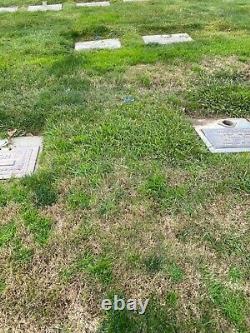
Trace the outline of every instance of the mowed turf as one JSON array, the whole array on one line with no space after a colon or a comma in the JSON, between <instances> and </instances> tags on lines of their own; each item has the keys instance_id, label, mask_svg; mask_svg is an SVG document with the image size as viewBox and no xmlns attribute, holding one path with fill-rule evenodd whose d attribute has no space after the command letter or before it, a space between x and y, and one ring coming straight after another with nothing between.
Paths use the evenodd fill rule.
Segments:
<instances>
[{"instance_id":1,"label":"mowed turf","mask_svg":"<svg viewBox=\"0 0 250 333\"><path fill-rule=\"evenodd\" d=\"M250 159L247 153L223 155L210 154L191 126L191 118L250 117L250 1L220 1L175 0L132 3L113 2L108 8L76 8L69 1L62 12L28 13L23 9L16 14L0 14L0 136L5 137L8 128L17 128L17 134L38 134L44 137L44 147L37 172L33 175L20 180L2 181L0 187L0 332L68 332L131 333L250 332L249 276L250 272ZM103 298L112 298L115 294L125 298L149 298L149 304L144 316L126 310L105 312L99 307ZM92 40L100 38L119 38L123 46L118 50L75 53L73 49L75 41ZM193 42L166 46L143 46L141 35L184 32L191 35ZM27 2L1 0L1 5L32 4Z\"/></svg>"}]
</instances>

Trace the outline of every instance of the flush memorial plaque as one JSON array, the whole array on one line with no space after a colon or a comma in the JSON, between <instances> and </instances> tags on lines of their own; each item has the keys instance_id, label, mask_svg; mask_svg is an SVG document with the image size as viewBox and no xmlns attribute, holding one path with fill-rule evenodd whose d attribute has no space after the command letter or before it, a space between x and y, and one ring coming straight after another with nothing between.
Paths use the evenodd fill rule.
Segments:
<instances>
[{"instance_id":1,"label":"flush memorial plaque","mask_svg":"<svg viewBox=\"0 0 250 333\"><path fill-rule=\"evenodd\" d=\"M15 6L11 7L0 7L0 13L13 13L17 11L18 9L18 7L17 6L13 7Z\"/></svg>"},{"instance_id":2,"label":"flush memorial plaque","mask_svg":"<svg viewBox=\"0 0 250 333\"><path fill-rule=\"evenodd\" d=\"M82 42L77 42L75 45L75 50L78 51L85 51L93 49L116 49L121 47L121 43L120 43L119 39L104 39L106 40L101 40Z\"/></svg>"},{"instance_id":3,"label":"flush memorial plaque","mask_svg":"<svg viewBox=\"0 0 250 333\"><path fill-rule=\"evenodd\" d=\"M34 5L28 6L28 10L29 12L44 11L58 11L62 10L63 7L62 4L47 4L47 2L45 1L41 4L43 5Z\"/></svg>"},{"instance_id":4,"label":"flush memorial plaque","mask_svg":"<svg viewBox=\"0 0 250 333\"><path fill-rule=\"evenodd\" d=\"M145 44L161 44L159 45L172 44L177 43L188 42L192 41L192 39L188 34L184 33L180 34L176 34L164 35L154 35L144 36L142 37Z\"/></svg>"},{"instance_id":5,"label":"flush memorial plaque","mask_svg":"<svg viewBox=\"0 0 250 333\"><path fill-rule=\"evenodd\" d=\"M123 2L143 2L148 0L123 0Z\"/></svg>"},{"instance_id":6,"label":"flush memorial plaque","mask_svg":"<svg viewBox=\"0 0 250 333\"><path fill-rule=\"evenodd\" d=\"M250 152L250 123L247 119L239 118L240 119L212 120L200 120L196 121L195 125L195 129L207 146L211 152L216 153L239 152Z\"/></svg>"},{"instance_id":7,"label":"flush memorial plaque","mask_svg":"<svg viewBox=\"0 0 250 333\"><path fill-rule=\"evenodd\" d=\"M42 147L42 139L39 137L22 137L14 139L10 146L3 146L0 150L0 179L19 178L33 173L35 169L39 152Z\"/></svg>"},{"instance_id":8,"label":"flush memorial plaque","mask_svg":"<svg viewBox=\"0 0 250 333\"><path fill-rule=\"evenodd\" d=\"M105 7L110 6L110 2L108 1L97 1L99 2L94 1L92 2L88 2L76 3L76 7Z\"/></svg>"}]
</instances>

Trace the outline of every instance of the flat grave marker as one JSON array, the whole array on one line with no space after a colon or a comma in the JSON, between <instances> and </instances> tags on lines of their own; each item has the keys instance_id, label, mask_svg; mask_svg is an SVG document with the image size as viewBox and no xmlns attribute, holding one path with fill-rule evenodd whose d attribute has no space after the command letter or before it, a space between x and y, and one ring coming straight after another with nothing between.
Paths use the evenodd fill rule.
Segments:
<instances>
[{"instance_id":1,"label":"flat grave marker","mask_svg":"<svg viewBox=\"0 0 250 333\"><path fill-rule=\"evenodd\" d=\"M86 2L76 3L76 7L103 7L110 6L110 2L108 1L98 1L94 2Z\"/></svg>"},{"instance_id":2,"label":"flat grave marker","mask_svg":"<svg viewBox=\"0 0 250 333\"><path fill-rule=\"evenodd\" d=\"M230 119L210 120L196 120L195 125L195 129L208 148L212 153L223 153L250 152L250 121L246 119L242 118L228 118Z\"/></svg>"},{"instance_id":3,"label":"flat grave marker","mask_svg":"<svg viewBox=\"0 0 250 333\"><path fill-rule=\"evenodd\" d=\"M34 5L28 6L28 10L29 12L44 11L58 11L62 10L63 7L62 4L49 4L48 6L47 2L43 2L42 5Z\"/></svg>"},{"instance_id":4,"label":"flat grave marker","mask_svg":"<svg viewBox=\"0 0 250 333\"><path fill-rule=\"evenodd\" d=\"M145 2L148 0L123 0L123 2Z\"/></svg>"},{"instance_id":5,"label":"flat grave marker","mask_svg":"<svg viewBox=\"0 0 250 333\"><path fill-rule=\"evenodd\" d=\"M0 13L13 13L17 11L18 9L18 7L17 6L14 6L10 7L0 7Z\"/></svg>"},{"instance_id":6,"label":"flat grave marker","mask_svg":"<svg viewBox=\"0 0 250 333\"><path fill-rule=\"evenodd\" d=\"M2 146L0 150L0 179L20 178L33 173L36 167L38 155L42 147L42 137L26 137L14 138L12 143L10 147L6 146Z\"/></svg>"},{"instance_id":7,"label":"flat grave marker","mask_svg":"<svg viewBox=\"0 0 250 333\"><path fill-rule=\"evenodd\" d=\"M189 42L193 40L188 34L184 33L180 34L176 34L162 35L152 35L144 36L142 37L144 42L146 45L151 44L157 44L162 45L178 43Z\"/></svg>"},{"instance_id":8,"label":"flat grave marker","mask_svg":"<svg viewBox=\"0 0 250 333\"><path fill-rule=\"evenodd\" d=\"M81 42L77 42L75 45L75 50L78 51L85 51L97 49L117 49L121 47L121 43L120 43L119 39L106 39L102 40L91 41Z\"/></svg>"}]
</instances>

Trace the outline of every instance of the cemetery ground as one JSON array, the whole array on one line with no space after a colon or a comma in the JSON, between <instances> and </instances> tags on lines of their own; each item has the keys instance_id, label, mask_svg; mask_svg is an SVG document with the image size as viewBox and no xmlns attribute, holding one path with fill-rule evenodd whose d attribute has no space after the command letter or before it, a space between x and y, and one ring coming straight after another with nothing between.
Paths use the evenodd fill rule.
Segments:
<instances>
[{"instance_id":1,"label":"cemetery ground","mask_svg":"<svg viewBox=\"0 0 250 333\"><path fill-rule=\"evenodd\" d=\"M16 13L0 15L0 106L1 136L5 138L8 128L16 128L18 136L30 133L43 136L44 144L37 171L31 176L18 180L0 181L0 332L80 332L133 333L250 332L250 196L250 153L230 154L211 154L193 129L190 118L250 117L250 4L248 0L199 1L195 0L161 0L127 4L116 0L107 8L75 8L73 3L66 2L61 12L29 13L22 9ZM100 305L104 298L113 299L115 294L127 298L150 299L144 316L127 310L102 312ZM122 49L76 53L74 49L75 42L100 38L120 38ZM168 45L143 45L141 35L187 33L193 38L193 42ZM40 1L0 0L0 6L34 4Z\"/></svg>"}]
</instances>

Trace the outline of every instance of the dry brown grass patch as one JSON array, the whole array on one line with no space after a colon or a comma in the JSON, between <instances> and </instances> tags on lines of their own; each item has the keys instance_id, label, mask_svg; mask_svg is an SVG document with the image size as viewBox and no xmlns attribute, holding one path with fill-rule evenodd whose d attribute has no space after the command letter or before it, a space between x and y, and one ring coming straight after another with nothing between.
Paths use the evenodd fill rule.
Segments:
<instances>
[{"instance_id":1,"label":"dry brown grass patch","mask_svg":"<svg viewBox=\"0 0 250 333\"><path fill-rule=\"evenodd\" d=\"M149 64L145 65L138 65L130 67L124 74L124 79L127 89L134 89L135 86L137 86L140 92L156 91L172 93L170 92L180 92L185 90L188 85L190 78L193 74L192 73L191 66L187 64L185 65L167 65L159 63L153 65Z\"/></svg>"},{"instance_id":2,"label":"dry brown grass patch","mask_svg":"<svg viewBox=\"0 0 250 333\"><path fill-rule=\"evenodd\" d=\"M206 57L202 59L201 65L207 74L211 75L222 70L227 70L232 73L236 71L245 75L246 81L248 81L250 77L250 62L244 62L240 61L238 57L234 56L229 56L231 57Z\"/></svg>"}]
</instances>

